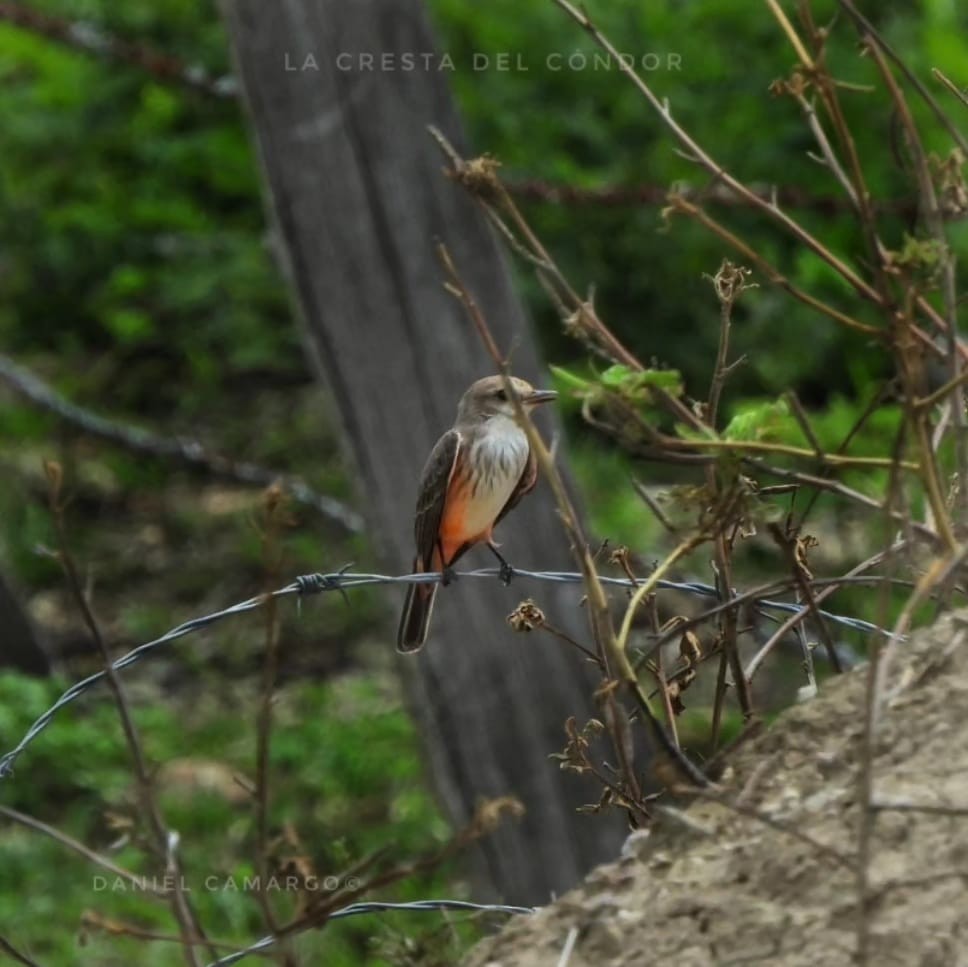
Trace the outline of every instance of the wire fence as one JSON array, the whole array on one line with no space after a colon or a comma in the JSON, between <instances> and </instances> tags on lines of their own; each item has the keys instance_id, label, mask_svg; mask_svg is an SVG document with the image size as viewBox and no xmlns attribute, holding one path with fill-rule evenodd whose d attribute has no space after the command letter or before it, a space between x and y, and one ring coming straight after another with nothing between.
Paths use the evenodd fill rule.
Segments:
<instances>
[{"instance_id":1,"label":"wire fence","mask_svg":"<svg viewBox=\"0 0 968 967\"><path fill-rule=\"evenodd\" d=\"M38 407L54 414L66 423L89 435L130 450L202 470L216 477L259 487L279 486L296 502L311 508L350 533L361 533L364 527L363 517L353 509L332 497L321 493L296 477L250 462L231 459L207 448L198 440L160 435L141 427L109 419L71 401L30 371L7 356L0 354L0 380Z\"/></svg>"},{"instance_id":2,"label":"wire fence","mask_svg":"<svg viewBox=\"0 0 968 967\"><path fill-rule=\"evenodd\" d=\"M437 572L417 573L397 576L348 572L348 566L338 572L301 575L289 584L270 593L253 597L218 611L186 621L162 635L131 650L111 664L114 671L121 671L135 664L165 645L230 617L260 608L268 599L295 596L299 599L307 595L333 591L346 595L347 590L362 586L424 583L440 583L444 576ZM11 776L16 760L51 722L58 712L106 678L107 671L99 671L77 682L64 692L31 726L17 745L0 758L0 780ZM778 620L771 612L805 615L811 611L807 605L758 597L747 592L720 603L717 609L740 605L753 606L769 620ZM513 568L514 578L565 584L580 584L584 577L578 572L552 571L533 571ZM699 582L678 582L660 579L656 587L711 598L719 598L719 592L711 585ZM829 621L863 633L889 634L878 626L864 620L820 610L819 614ZM498 568L485 568L469 571L456 572L453 576L462 579L501 579L502 571ZM601 583L631 590L644 583L645 579L599 577ZM814 582L819 586L844 580L831 578L829 582Z\"/></svg>"},{"instance_id":3,"label":"wire fence","mask_svg":"<svg viewBox=\"0 0 968 967\"><path fill-rule=\"evenodd\" d=\"M396 903L386 902L364 902L354 903L329 914L328 921L352 916L377 912L400 911L430 911L437 910L468 911L518 915L534 914L539 908L525 907L494 904L478 904L472 902L448 899L430 899L417 901ZM246 948L242 949L209 964L208 967L228 967L239 962L249 956L263 951L276 944L279 938L273 935L268 935Z\"/></svg>"}]
</instances>

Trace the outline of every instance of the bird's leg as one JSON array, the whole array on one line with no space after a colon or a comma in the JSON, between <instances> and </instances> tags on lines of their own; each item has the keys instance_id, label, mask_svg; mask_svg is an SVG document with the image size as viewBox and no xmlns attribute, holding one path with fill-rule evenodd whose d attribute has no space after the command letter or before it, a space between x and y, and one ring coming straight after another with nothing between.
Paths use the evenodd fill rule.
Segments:
<instances>
[{"instance_id":1,"label":"bird's leg","mask_svg":"<svg viewBox=\"0 0 968 967\"><path fill-rule=\"evenodd\" d=\"M441 584L445 587L457 580L457 574L450 565L445 565L442 545L438 541L438 551L442 577Z\"/></svg>"},{"instance_id":2,"label":"bird's leg","mask_svg":"<svg viewBox=\"0 0 968 967\"><path fill-rule=\"evenodd\" d=\"M492 541L488 541L487 545L500 563L500 579L507 587L511 582L511 580L514 575L514 570L511 565L507 562L499 552L496 544Z\"/></svg>"}]
</instances>

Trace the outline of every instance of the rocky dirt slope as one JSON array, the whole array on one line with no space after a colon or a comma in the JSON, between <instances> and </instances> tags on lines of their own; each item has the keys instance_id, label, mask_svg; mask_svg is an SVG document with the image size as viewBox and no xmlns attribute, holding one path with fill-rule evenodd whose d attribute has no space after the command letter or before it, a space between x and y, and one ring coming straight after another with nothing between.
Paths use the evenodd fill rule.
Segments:
<instances>
[{"instance_id":1,"label":"rocky dirt slope","mask_svg":"<svg viewBox=\"0 0 968 967\"><path fill-rule=\"evenodd\" d=\"M856 795L866 671L863 667L825 685L819 697L784 714L769 731L741 750L723 780L723 796L761 814L759 819L711 801L679 802L651 831L634 833L617 862L596 869L581 886L533 916L517 918L501 933L479 944L465 960L466 967L607 967L657 965L777 964L792 967L837 967L854 963L859 908L854 866L858 820ZM881 802L957 807L950 814L907 809L882 810L875 817L869 915L871 938L869 964L930 967L968 966L968 610L947 617L897 649L889 667L875 763L875 798Z\"/></svg>"}]
</instances>

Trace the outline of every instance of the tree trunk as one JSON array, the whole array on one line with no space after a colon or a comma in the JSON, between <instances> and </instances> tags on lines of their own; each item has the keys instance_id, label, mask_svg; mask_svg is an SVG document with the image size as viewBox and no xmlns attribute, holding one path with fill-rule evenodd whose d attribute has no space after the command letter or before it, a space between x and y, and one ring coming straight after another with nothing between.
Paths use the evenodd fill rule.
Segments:
<instances>
[{"instance_id":1,"label":"tree trunk","mask_svg":"<svg viewBox=\"0 0 968 967\"><path fill-rule=\"evenodd\" d=\"M439 71L431 28L418 0L225 0L238 71L261 159L280 249L303 319L306 345L317 370L330 389L360 476L363 503L383 566L391 573L408 570L413 553L412 523L417 479L434 440L454 421L457 399L470 382L494 368L456 301L444 291L434 243L442 239L504 348L513 346L514 373L538 383L547 379L502 253L471 201L442 175L443 162L425 127L433 122L460 148L463 140L444 69ZM429 642L420 654L401 660L438 791L454 823L466 822L481 798L516 795L528 810L520 823L506 824L482 846L496 892L510 901L542 902L616 851L622 829L608 819L577 816L574 807L597 793L547 759L564 745L563 722L573 714L582 722L591 715L590 686L579 656L547 637L525 638L512 634L504 618L528 594L562 625L582 629L577 588L465 580L441 591ZM540 486L498 530L507 557L521 568L570 569L572 558L547 488ZM467 564L492 565L486 550L474 550ZM405 70L404 53L415 54L415 70ZM403 589L393 595L394 610L402 603ZM389 621L385 647L395 647Z\"/></svg>"}]
</instances>

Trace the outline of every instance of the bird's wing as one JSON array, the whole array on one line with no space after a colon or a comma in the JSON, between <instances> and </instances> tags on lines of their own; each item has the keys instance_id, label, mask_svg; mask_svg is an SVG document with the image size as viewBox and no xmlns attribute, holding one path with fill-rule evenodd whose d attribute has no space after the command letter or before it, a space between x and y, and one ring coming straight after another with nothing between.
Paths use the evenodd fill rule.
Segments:
<instances>
[{"instance_id":1,"label":"bird's wing","mask_svg":"<svg viewBox=\"0 0 968 967\"><path fill-rule=\"evenodd\" d=\"M433 556L437 543L449 487L456 465L462 439L458 430L450 429L438 440L429 457L421 477L415 516L415 536L417 557L423 564L424 570L431 570Z\"/></svg>"},{"instance_id":2,"label":"bird's wing","mask_svg":"<svg viewBox=\"0 0 968 967\"><path fill-rule=\"evenodd\" d=\"M537 463L533 451L529 448L528 458L521 476L515 488L512 492L508 500L495 520L495 527L503 518L520 500L534 489L537 481Z\"/></svg>"}]
</instances>

